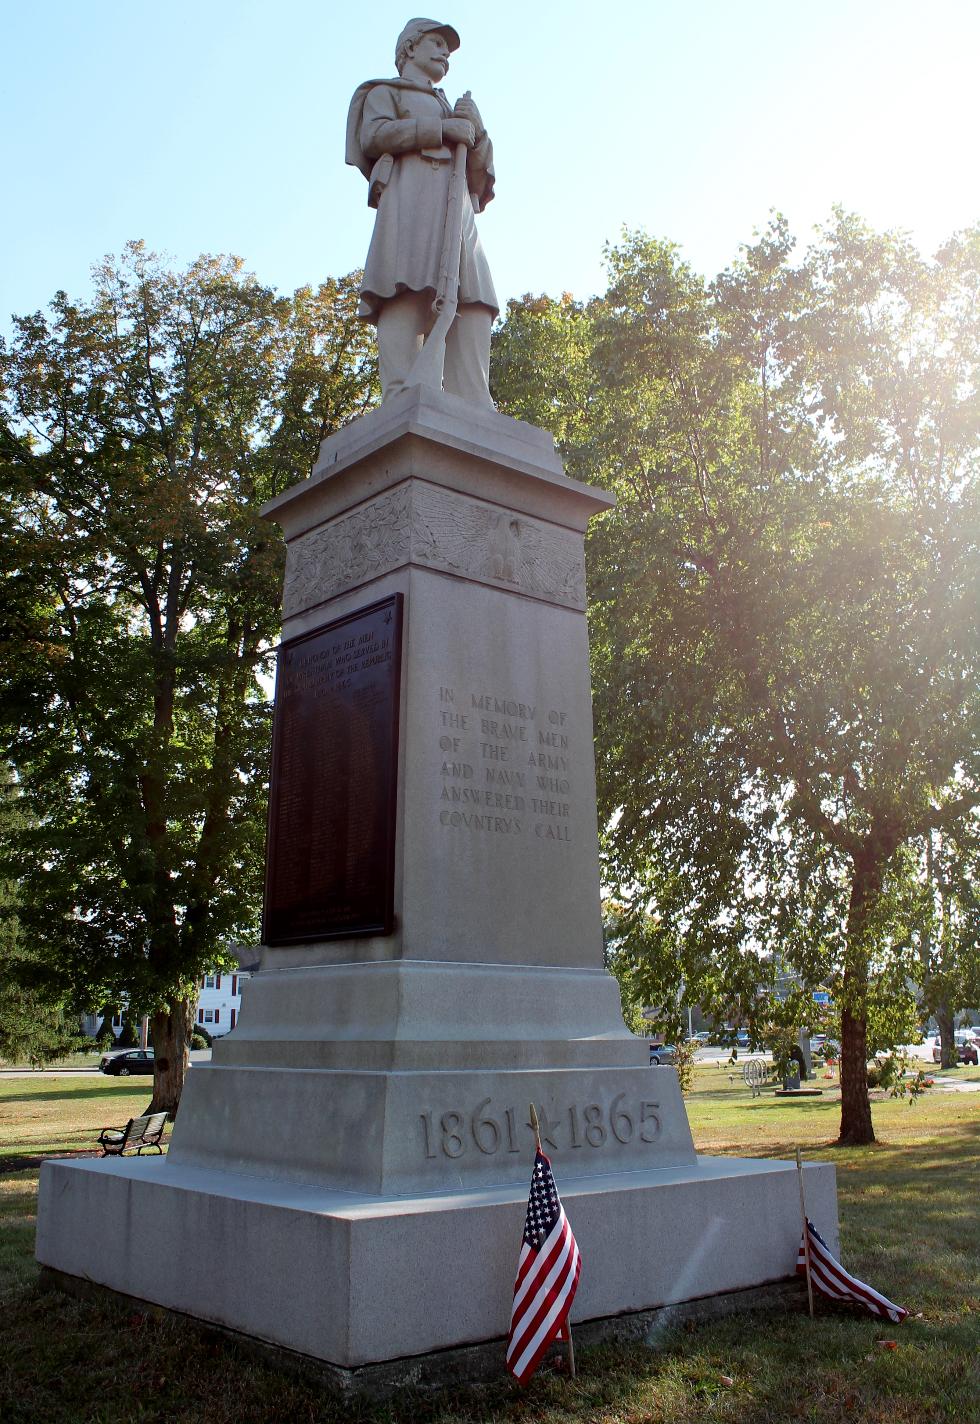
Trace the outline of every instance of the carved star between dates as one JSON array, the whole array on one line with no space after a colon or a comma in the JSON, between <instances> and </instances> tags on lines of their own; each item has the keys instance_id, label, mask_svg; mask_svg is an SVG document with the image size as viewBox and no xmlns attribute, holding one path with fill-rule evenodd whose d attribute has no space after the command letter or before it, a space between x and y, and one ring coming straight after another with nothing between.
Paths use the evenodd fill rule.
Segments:
<instances>
[{"instance_id":1,"label":"carved star between dates","mask_svg":"<svg viewBox=\"0 0 980 1424\"><path fill-rule=\"evenodd\" d=\"M538 1122L538 1128L541 1140L557 1151L559 1147L554 1135L557 1131L560 1123L560 1118L551 1119L542 1106L537 1106ZM535 1126L529 1120L526 1124L533 1132Z\"/></svg>"}]
</instances>

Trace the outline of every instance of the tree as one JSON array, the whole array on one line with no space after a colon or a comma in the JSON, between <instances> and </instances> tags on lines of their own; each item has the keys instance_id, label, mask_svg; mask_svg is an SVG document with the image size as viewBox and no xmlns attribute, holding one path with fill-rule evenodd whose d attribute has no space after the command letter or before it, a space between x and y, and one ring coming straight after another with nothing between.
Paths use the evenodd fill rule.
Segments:
<instances>
[{"instance_id":1,"label":"tree","mask_svg":"<svg viewBox=\"0 0 980 1424\"><path fill-rule=\"evenodd\" d=\"M595 313L602 308L599 302L582 305L565 292L559 300L529 294L508 303L505 323L495 330L492 350L491 377L494 397L500 409L552 432L567 457L583 459L599 419L599 410L592 407L602 401L602 391L595 381L591 363L595 340Z\"/></svg>"},{"instance_id":2,"label":"tree","mask_svg":"<svg viewBox=\"0 0 980 1424\"><path fill-rule=\"evenodd\" d=\"M28 1062L37 1066L64 1056L85 1043L76 1023L72 1022L57 994L47 996L32 986L37 966L19 931L15 884L0 881L0 1059L9 1062ZM9 834L25 820L14 781L8 770L0 779L0 831Z\"/></svg>"},{"instance_id":3,"label":"tree","mask_svg":"<svg viewBox=\"0 0 980 1424\"><path fill-rule=\"evenodd\" d=\"M254 932L261 884L270 711L267 693L270 649L278 633L282 551L277 531L258 516L261 503L310 470L320 439L377 399L377 376L370 344L357 320L355 276L281 298L245 272L240 259L203 257L184 271L172 271L136 242L96 270L93 298L79 303L58 292L49 318L39 313L16 321L13 342L1 350L4 559L10 597L0 665L5 693L2 737L31 819L5 841L7 872L15 880L22 931L80 1006L125 999L133 1016L149 1013L156 1057L153 1108L176 1109L186 1069L197 978L222 959L226 940Z\"/></svg>"},{"instance_id":4,"label":"tree","mask_svg":"<svg viewBox=\"0 0 980 1424\"><path fill-rule=\"evenodd\" d=\"M619 507L592 529L590 606L605 881L629 913L624 941L649 1002L669 1003L683 980L706 1005L736 1001L759 1014L778 966L792 965L805 985L828 984L842 1015L842 1143L874 1140L865 1071L869 1023L906 1018L917 962L902 892L903 851L919 837L967 825L980 805L980 643L978 639L980 231L962 234L928 263L901 237L875 234L847 214L840 213L800 263L780 218L712 285L697 277L672 246L632 233L609 256L611 285L593 320L591 409L601 421L578 465L615 490ZM512 379L510 411L521 414L519 382Z\"/></svg>"},{"instance_id":5,"label":"tree","mask_svg":"<svg viewBox=\"0 0 980 1424\"><path fill-rule=\"evenodd\" d=\"M79 1029L77 1017L73 1019L64 1006L41 992L33 991L27 986L33 966L31 956L9 940L10 924L9 920L0 934L0 1060L10 1063L27 1063L38 1067L91 1045Z\"/></svg>"},{"instance_id":6,"label":"tree","mask_svg":"<svg viewBox=\"0 0 980 1424\"><path fill-rule=\"evenodd\" d=\"M973 819L950 833L928 832L920 845L912 848L918 893L918 944L922 967L923 1006L927 1014L935 1015L939 1027L943 1068L955 1067L957 1059L954 1035L957 1010L980 1003L980 893L976 887L980 864L980 827Z\"/></svg>"}]
</instances>

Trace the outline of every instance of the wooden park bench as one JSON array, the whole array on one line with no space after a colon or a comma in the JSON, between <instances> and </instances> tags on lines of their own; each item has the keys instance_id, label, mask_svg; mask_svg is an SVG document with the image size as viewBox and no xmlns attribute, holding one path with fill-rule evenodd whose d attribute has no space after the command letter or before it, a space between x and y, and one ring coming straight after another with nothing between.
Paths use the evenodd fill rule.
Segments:
<instances>
[{"instance_id":1,"label":"wooden park bench","mask_svg":"<svg viewBox=\"0 0 980 1424\"><path fill-rule=\"evenodd\" d=\"M162 1154L161 1142L168 1115L166 1111L130 1119L124 1128L103 1128L98 1140L104 1155L122 1155L131 1149L141 1156L143 1148L156 1147L157 1151Z\"/></svg>"}]
</instances>

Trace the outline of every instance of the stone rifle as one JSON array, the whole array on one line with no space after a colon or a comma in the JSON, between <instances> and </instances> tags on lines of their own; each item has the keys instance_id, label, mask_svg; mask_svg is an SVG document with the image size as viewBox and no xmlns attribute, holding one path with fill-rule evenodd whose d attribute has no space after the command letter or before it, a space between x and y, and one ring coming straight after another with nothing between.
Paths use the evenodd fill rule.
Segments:
<instances>
[{"instance_id":1,"label":"stone rifle","mask_svg":"<svg viewBox=\"0 0 980 1424\"><path fill-rule=\"evenodd\" d=\"M468 195L466 176L467 145L462 142L456 145L451 173L437 293L433 305L436 320L405 380L405 387L422 385L442 389L447 335L457 314L464 205ZM470 98L470 90L463 97Z\"/></svg>"}]
</instances>

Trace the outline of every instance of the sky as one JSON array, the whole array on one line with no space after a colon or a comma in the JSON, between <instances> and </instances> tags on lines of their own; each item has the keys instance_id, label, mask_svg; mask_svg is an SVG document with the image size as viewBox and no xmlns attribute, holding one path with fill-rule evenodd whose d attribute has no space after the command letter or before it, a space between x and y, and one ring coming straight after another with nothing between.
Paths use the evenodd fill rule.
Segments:
<instances>
[{"instance_id":1,"label":"sky","mask_svg":"<svg viewBox=\"0 0 980 1424\"><path fill-rule=\"evenodd\" d=\"M975 59L980 50L980 5L971 0L622 0L606 16L595 4L460 1L432 18L453 23L463 39L444 86L451 100L470 89L494 142L498 195L479 222L501 302L529 291L587 297L604 289L603 246L629 227L673 240L697 269L710 276L731 263L774 208L784 212L803 244L838 202L879 228L905 229L929 253L953 232L980 221ZM10 334L10 316L42 309L59 288L80 299L91 291L90 268L134 237L183 266L203 252L239 254L262 281L285 291L350 271L364 262L372 221L362 175L344 164L344 129L350 95L362 79L392 75L394 44L411 0L165 0L0 0L6 62L0 88L7 208L0 230L0 334Z\"/></svg>"}]
</instances>

